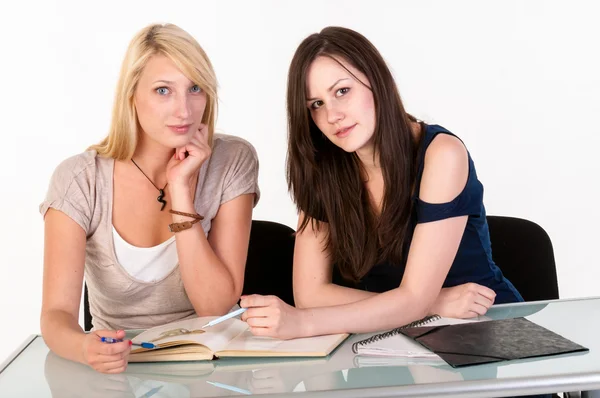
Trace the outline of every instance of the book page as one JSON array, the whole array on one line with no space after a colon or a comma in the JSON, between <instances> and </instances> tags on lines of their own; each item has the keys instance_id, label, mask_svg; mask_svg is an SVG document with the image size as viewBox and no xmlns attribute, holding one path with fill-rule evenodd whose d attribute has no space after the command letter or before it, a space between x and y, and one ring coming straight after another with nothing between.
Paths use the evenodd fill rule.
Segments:
<instances>
[{"instance_id":1,"label":"book page","mask_svg":"<svg viewBox=\"0 0 600 398\"><path fill-rule=\"evenodd\" d=\"M219 317L213 316L211 317L205 317L193 318L155 327L147 330L136 336L132 341L135 343L148 342L153 343L160 348L171 347L186 344L199 344L203 345L213 352L218 351L226 347L229 342L249 327L246 323L238 319L232 318L213 326L202 329L203 325ZM156 351L156 349L150 350L142 348L132 349L132 353L139 353L147 351Z\"/></svg>"},{"instance_id":2,"label":"book page","mask_svg":"<svg viewBox=\"0 0 600 398\"><path fill-rule=\"evenodd\" d=\"M254 336L249 330L246 330L227 345L225 349L216 353L218 357L227 356L326 356L341 343L342 343L349 334L340 334L320 336L287 340L283 340L267 337Z\"/></svg>"},{"instance_id":3,"label":"book page","mask_svg":"<svg viewBox=\"0 0 600 398\"><path fill-rule=\"evenodd\" d=\"M398 356L410 358L439 358L437 355L413 340L401 334L397 334L371 343L363 346L359 346L357 350L357 355L380 356Z\"/></svg>"}]
</instances>

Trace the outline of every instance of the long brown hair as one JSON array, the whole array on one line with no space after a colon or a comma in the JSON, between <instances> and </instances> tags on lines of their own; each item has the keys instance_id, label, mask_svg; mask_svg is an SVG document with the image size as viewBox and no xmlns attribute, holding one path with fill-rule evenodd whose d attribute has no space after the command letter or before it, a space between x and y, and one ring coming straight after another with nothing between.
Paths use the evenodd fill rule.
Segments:
<instances>
[{"instance_id":1,"label":"long brown hair","mask_svg":"<svg viewBox=\"0 0 600 398\"><path fill-rule=\"evenodd\" d=\"M386 261L398 264L403 261L411 214L411 193L416 175L417 144L411 132L411 122L415 119L405 111L391 72L377 49L362 35L352 30L340 27L327 27L320 32L308 36L299 46L291 62L288 77L287 100L288 130L287 177L288 187L298 209L306 214L298 232L304 231L312 217L314 229L320 229L319 221L328 222L329 231L326 237L326 249L345 279L359 281L377 262ZM364 183L362 166L356 154L349 154L329 141L316 126L306 105L306 76L309 66L319 56L327 56L335 60L342 59L367 76L374 97L376 124L374 135L374 153L378 156L384 180L384 192L380 216L370 204L369 195Z\"/></svg>"}]
</instances>

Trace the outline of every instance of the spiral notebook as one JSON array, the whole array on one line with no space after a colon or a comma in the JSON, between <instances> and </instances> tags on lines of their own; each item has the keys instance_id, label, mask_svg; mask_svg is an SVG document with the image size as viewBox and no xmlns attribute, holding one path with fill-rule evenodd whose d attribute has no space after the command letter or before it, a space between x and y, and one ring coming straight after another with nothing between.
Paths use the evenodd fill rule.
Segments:
<instances>
[{"instance_id":1,"label":"spiral notebook","mask_svg":"<svg viewBox=\"0 0 600 398\"><path fill-rule=\"evenodd\" d=\"M431 315L424 318L386 332L375 334L370 337L354 343L352 349L355 354L366 356L391 357L401 357L410 358L416 360L422 359L428 362L439 362L443 365L444 361L439 356L426 348L412 339L402 334L402 330L419 327L428 326L439 326L478 322L489 318L483 317L468 319L459 319L442 317L438 315Z\"/></svg>"}]
</instances>

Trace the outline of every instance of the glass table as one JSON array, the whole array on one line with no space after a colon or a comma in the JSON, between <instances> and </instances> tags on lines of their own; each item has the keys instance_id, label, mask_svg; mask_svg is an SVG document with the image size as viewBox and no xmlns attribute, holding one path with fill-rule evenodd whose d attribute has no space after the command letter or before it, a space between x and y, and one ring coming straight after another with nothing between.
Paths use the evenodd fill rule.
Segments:
<instances>
[{"instance_id":1,"label":"glass table","mask_svg":"<svg viewBox=\"0 0 600 398\"><path fill-rule=\"evenodd\" d=\"M525 395L567 391L600 390L600 298L589 298L501 305L493 306L486 315L493 319L524 317L588 348L590 352L524 360L510 361L455 369L447 365L411 364L400 358L374 361L368 358L355 356L351 350L352 343L369 335L354 335L328 357L312 359L221 359L213 361L162 363L131 363L125 373L114 375L100 374L86 366L63 359L52 353L39 335L30 336L0 367L0 397L127 397L132 398L209 397L274 394L285 397L402 397L406 396L483 397Z\"/></svg>"}]
</instances>

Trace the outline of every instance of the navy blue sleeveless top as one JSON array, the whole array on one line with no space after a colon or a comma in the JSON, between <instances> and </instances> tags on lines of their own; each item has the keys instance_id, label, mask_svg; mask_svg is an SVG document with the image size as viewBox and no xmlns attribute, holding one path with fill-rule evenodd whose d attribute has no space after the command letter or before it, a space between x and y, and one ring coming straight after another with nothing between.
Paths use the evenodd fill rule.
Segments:
<instances>
[{"instance_id":1,"label":"navy blue sleeveless top","mask_svg":"<svg viewBox=\"0 0 600 398\"><path fill-rule=\"evenodd\" d=\"M454 261L442 287L451 287L470 282L474 282L494 290L496 294L495 304L523 301L523 299L511 282L507 280L492 259L491 245L485 210L483 203L483 186L478 179L472 157L468 154L469 168L468 180L462 192L451 202L440 204L427 203L419 199L420 182L423 176L425 152L435 137L441 133L456 136L439 125L426 125L419 149L420 163L418 167L415 192L413 196L413 211L410 232L406 242L409 246L414 229L418 223L426 223L461 216L468 216L467 224ZM338 270L334 266L333 283L375 292L384 292L398 287L404 274L405 264L380 263L374 266L357 285L342 279Z\"/></svg>"}]
</instances>

